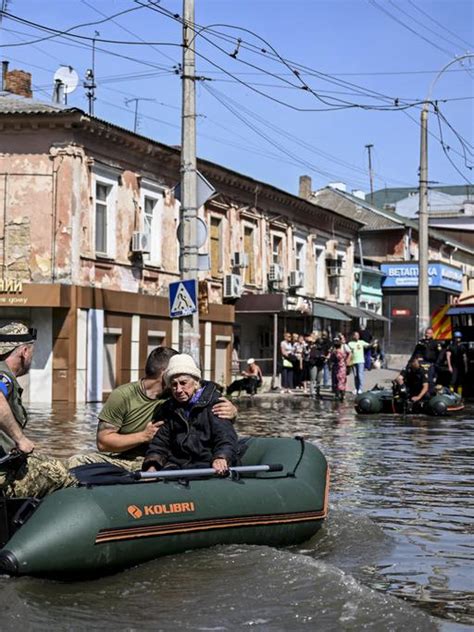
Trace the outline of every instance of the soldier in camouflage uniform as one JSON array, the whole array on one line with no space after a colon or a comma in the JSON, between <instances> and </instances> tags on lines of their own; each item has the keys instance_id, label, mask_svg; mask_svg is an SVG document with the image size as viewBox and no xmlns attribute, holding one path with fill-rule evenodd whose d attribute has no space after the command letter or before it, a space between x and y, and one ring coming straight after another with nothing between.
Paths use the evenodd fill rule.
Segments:
<instances>
[{"instance_id":1,"label":"soldier in camouflage uniform","mask_svg":"<svg viewBox=\"0 0 474 632\"><path fill-rule=\"evenodd\" d=\"M28 329L23 323L13 322L0 328L0 456L4 462L0 464L0 492L9 497L41 497L60 488L75 485L76 481L69 473L65 465L59 459L33 454L34 443L25 436L24 431L27 421L27 415L21 399L22 390L16 378L28 373L31 365L37 330ZM8 453L11 458L5 459Z\"/></svg>"}]
</instances>

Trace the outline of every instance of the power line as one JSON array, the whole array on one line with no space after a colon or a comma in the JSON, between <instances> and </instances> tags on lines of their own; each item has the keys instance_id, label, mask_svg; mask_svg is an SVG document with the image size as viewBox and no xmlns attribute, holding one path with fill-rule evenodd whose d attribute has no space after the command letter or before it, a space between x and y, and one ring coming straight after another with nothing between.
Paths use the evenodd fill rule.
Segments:
<instances>
[{"instance_id":1,"label":"power line","mask_svg":"<svg viewBox=\"0 0 474 632\"><path fill-rule=\"evenodd\" d=\"M267 59L274 57L274 59L285 65L290 71L292 76L295 76L295 69L308 71L307 73L340 86L349 86L362 91L360 94L366 96L370 93L376 97L393 102L393 98L368 89L364 89L352 83L336 79L320 72L284 58L265 40L255 32L245 28L227 24L216 24L204 27L196 24L194 28L196 35L208 40L202 35L204 30L231 43L252 49L252 52L263 56ZM263 42L275 52L269 54L267 50L259 48L247 42L240 38L236 39L220 32L215 30L215 27L223 27L249 33ZM134 0L139 4L157 12L178 22L183 23L183 19L178 15L153 3L144 5L140 0ZM228 55L232 57L235 55L223 51ZM260 68L260 72L268 72Z\"/></svg>"},{"instance_id":2,"label":"power line","mask_svg":"<svg viewBox=\"0 0 474 632\"><path fill-rule=\"evenodd\" d=\"M390 18L408 30L417 37L420 38L435 48L453 58L454 54L450 51L446 50L430 40L417 31L395 16L389 11L377 3L376 0L368 0L369 4L386 14Z\"/></svg>"},{"instance_id":3,"label":"power line","mask_svg":"<svg viewBox=\"0 0 474 632\"><path fill-rule=\"evenodd\" d=\"M339 178L339 176L321 169L297 156L278 143L272 138L249 121L237 110L226 101L216 94L214 92L210 86L203 84L203 88L211 94L216 100L220 102L222 106L228 110L255 133L266 140L271 145L300 165L311 171L330 179Z\"/></svg>"},{"instance_id":4,"label":"power line","mask_svg":"<svg viewBox=\"0 0 474 632\"><path fill-rule=\"evenodd\" d=\"M136 11L142 8L141 6L136 6L123 11L122 11L111 16L106 16L105 19L91 22L83 23L70 27L70 28L60 32L55 29L45 27L41 30L48 30L51 32L64 35L65 34L69 34L72 36L84 39L95 39L89 37L72 34L71 31L88 26L95 26L109 21L116 17ZM36 24L18 16L8 13L2 9L0 15L4 16L15 21L19 21L25 24L35 25L38 29L40 27ZM21 44L13 45L14 46L28 45L37 43L51 39L57 36L55 33L50 36L41 38Z\"/></svg>"},{"instance_id":5,"label":"power line","mask_svg":"<svg viewBox=\"0 0 474 632\"><path fill-rule=\"evenodd\" d=\"M121 29L134 37L138 40L144 42L144 40L138 35L129 29L119 23L112 16L108 19L115 24ZM92 5L85 0L81 0L82 4L83 4L93 10L100 15L107 17L103 12L93 5ZM173 58L166 53L162 51L155 46L151 46L157 53L171 61L175 64L177 63Z\"/></svg>"},{"instance_id":6,"label":"power line","mask_svg":"<svg viewBox=\"0 0 474 632\"><path fill-rule=\"evenodd\" d=\"M446 145L443 138L443 134L440 116L439 115L438 109L435 105L434 111L437 117L438 124L441 140L441 146L446 157L455 170L468 185L472 185L471 181L469 181L466 177L453 161L449 154L450 146ZM473 168L468 166L469 170Z\"/></svg>"},{"instance_id":7,"label":"power line","mask_svg":"<svg viewBox=\"0 0 474 632\"><path fill-rule=\"evenodd\" d=\"M452 31L449 30L446 25L441 23L436 20L428 13L423 10L411 0L407 0L410 5L423 15L441 28L455 37L465 45L469 48L473 48L473 45L468 42Z\"/></svg>"},{"instance_id":8,"label":"power line","mask_svg":"<svg viewBox=\"0 0 474 632\"><path fill-rule=\"evenodd\" d=\"M149 41L138 41L134 42L127 40L117 40L81 35L69 32L79 26L70 27L68 30L60 30L33 22L20 17L5 13L4 16L14 21L48 32L52 33L51 37L41 38L27 42L15 44L1 44L0 49L8 46L15 47L33 44L57 37L64 36L71 38L93 42L94 40L101 43L132 46L158 46L168 46L181 48L183 45L172 42ZM107 20L90 23L91 24L99 24ZM120 15L124 13L123 12L115 15ZM137 9L129 9L129 11Z\"/></svg>"},{"instance_id":9,"label":"power line","mask_svg":"<svg viewBox=\"0 0 474 632\"><path fill-rule=\"evenodd\" d=\"M132 62L149 67L157 69L166 69L175 72L177 70L156 63L122 54L120 53L96 46L96 51L101 52L107 55ZM68 35L62 35L61 37L67 41L54 41L53 43L57 45L67 46L71 48L77 48L90 51L92 47L92 44L76 42L76 41L71 42ZM3 31L17 32L10 29L3 29Z\"/></svg>"},{"instance_id":10,"label":"power line","mask_svg":"<svg viewBox=\"0 0 474 632\"><path fill-rule=\"evenodd\" d=\"M452 45L456 48L459 48L459 45L455 42L429 27L423 22L417 19L412 15L393 2L393 0L387 0L393 7L406 16L411 20L433 34L437 37L447 42Z\"/></svg>"},{"instance_id":11,"label":"power line","mask_svg":"<svg viewBox=\"0 0 474 632\"><path fill-rule=\"evenodd\" d=\"M296 144L310 152L318 155L346 169L357 172L362 175L366 176L366 169L359 167L320 149L290 133L286 130L272 123L266 118L259 115L240 103L228 96L221 93L212 86L208 86L208 92L212 92L214 96L218 95L223 100L233 105L236 110L249 116L256 121L264 125L274 132ZM383 182L386 178L378 174L374 174ZM395 179L389 179L393 182L397 182Z\"/></svg>"}]
</instances>

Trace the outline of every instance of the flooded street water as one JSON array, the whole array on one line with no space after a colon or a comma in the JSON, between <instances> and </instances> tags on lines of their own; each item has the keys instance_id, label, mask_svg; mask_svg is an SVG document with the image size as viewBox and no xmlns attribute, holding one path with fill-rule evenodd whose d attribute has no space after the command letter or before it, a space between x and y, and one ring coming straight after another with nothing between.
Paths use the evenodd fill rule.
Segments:
<instances>
[{"instance_id":1,"label":"flooded street water","mask_svg":"<svg viewBox=\"0 0 474 632\"><path fill-rule=\"evenodd\" d=\"M302 436L322 448L331 466L330 516L322 530L309 543L288 549L252 546L225 546L167 557L114 575L92 581L66 583L28 578L11 579L1 576L2 630L32 629L65 630L234 630L238 629L339 631L344 630L465 632L474 628L473 511L474 483L474 407L455 418L356 417L349 403L337 405L330 401L314 402L308 399L271 397L240 401L239 432L244 435ZM31 411L29 433L43 451L65 457L94 447L97 406L75 410L35 408Z\"/></svg>"}]
</instances>

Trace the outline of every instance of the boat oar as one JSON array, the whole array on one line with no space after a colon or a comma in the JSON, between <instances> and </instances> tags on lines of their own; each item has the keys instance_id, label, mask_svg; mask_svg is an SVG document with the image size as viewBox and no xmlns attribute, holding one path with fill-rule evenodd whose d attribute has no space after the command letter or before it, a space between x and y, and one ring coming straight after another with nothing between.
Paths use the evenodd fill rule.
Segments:
<instances>
[{"instance_id":1,"label":"boat oar","mask_svg":"<svg viewBox=\"0 0 474 632\"><path fill-rule=\"evenodd\" d=\"M162 478L171 479L179 478L206 477L217 475L217 471L212 468L196 468L192 469L166 469L153 472L146 471L134 473L134 476L139 480ZM227 473L231 475L235 473L240 474L245 473L268 472L280 472L284 469L282 464L270 464L266 465L254 465L230 467Z\"/></svg>"}]
</instances>

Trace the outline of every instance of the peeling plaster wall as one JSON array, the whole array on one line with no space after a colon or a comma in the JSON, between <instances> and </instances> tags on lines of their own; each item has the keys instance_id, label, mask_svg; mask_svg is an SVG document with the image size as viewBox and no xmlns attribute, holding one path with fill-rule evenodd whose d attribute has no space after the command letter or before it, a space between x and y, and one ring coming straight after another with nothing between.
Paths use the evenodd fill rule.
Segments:
<instances>
[{"instance_id":1,"label":"peeling plaster wall","mask_svg":"<svg viewBox=\"0 0 474 632\"><path fill-rule=\"evenodd\" d=\"M18 154L18 137L13 134L8 143L17 148L17 154L4 159L3 168L8 164L9 175L0 180L0 200L6 200L6 226L0 211L0 253L6 236L7 250L6 265L10 273L32 281L53 281L163 296L167 295L169 282L179 279L177 229L179 218L179 205L171 191L179 178L179 163L176 156L164 159L150 147L149 153L123 147L111 138L77 130L64 130L62 135L55 129L24 132L21 141L30 153ZM242 191L230 184L217 183L220 196L201 211L209 226L211 214L221 217L222 243L221 270L217 279L201 273L200 278L209 280L209 298L211 303L223 303L222 281L225 275L235 271L242 275L250 291L269 292L268 271L272 261L271 233L280 234L283 240L282 261L284 280L275 290L287 290L289 272L295 268L294 237L300 234L306 237L305 286L296 293L314 297L316 264L314 254L314 243L324 245L335 238L346 257L345 278L341 279L338 300L351 301L353 265L353 227L340 229L331 213L317 208L309 217L302 210L270 197L261 191ZM145 265L141 257L131 253L132 232L144 230L141 183L144 178L163 191L160 222L162 249L160 267ZM114 183L115 245L113 259L95 256L94 174L99 169L108 170ZM244 252L247 247L244 240L246 226L253 228L254 283L249 284L248 269L232 270L233 252Z\"/></svg>"},{"instance_id":2,"label":"peeling plaster wall","mask_svg":"<svg viewBox=\"0 0 474 632\"><path fill-rule=\"evenodd\" d=\"M25 281L38 282L51 279L51 240L53 205L53 175L50 161L46 155L20 154L12 155L3 153L0 157L0 179L1 183L0 204L0 235L2 258L2 271L5 278L13 278Z\"/></svg>"}]
</instances>

